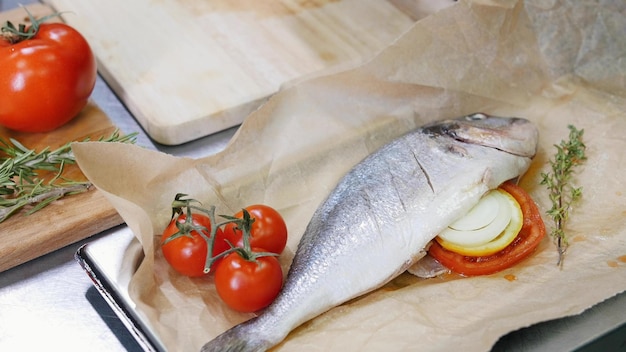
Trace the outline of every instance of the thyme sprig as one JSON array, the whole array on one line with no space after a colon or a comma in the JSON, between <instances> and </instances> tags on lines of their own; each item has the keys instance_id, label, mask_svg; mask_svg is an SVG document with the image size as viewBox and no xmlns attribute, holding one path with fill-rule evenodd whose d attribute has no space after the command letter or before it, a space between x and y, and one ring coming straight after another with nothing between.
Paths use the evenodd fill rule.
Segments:
<instances>
[{"instance_id":1,"label":"thyme sprig","mask_svg":"<svg viewBox=\"0 0 626 352\"><path fill-rule=\"evenodd\" d=\"M569 243L564 229L572 204L577 201L582 197L582 187L576 187L571 184L571 181L575 167L580 165L587 159L585 154L586 146L583 141L584 129L579 130L572 125L568 125L569 133L569 138L567 141L563 140L559 145L554 145L557 151L554 157L549 162L552 172L540 174L542 178L541 184L546 186L549 192L549 197L552 203L552 207L547 211L547 215L553 219L554 227L550 234L554 241L557 247L558 257L557 265L562 267L565 253L569 245Z\"/></svg>"},{"instance_id":2,"label":"thyme sprig","mask_svg":"<svg viewBox=\"0 0 626 352\"><path fill-rule=\"evenodd\" d=\"M18 141L12 138L8 140L0 138L0 223L26 206L33 205L26 214L31 214L43 208L54 201L69 195L80 193L88 190L91 185L90 181L77 181L64 178L63 173L66 165L76 164L76 160L72 152L70 142L54 150L46 148L38 152L25 146ZM135 143L137 133L122 136L117 129L109 136L98 139L98 141L107 142ZM91 140L87 138L85 142Z\"/></svg>"}]
</instances>

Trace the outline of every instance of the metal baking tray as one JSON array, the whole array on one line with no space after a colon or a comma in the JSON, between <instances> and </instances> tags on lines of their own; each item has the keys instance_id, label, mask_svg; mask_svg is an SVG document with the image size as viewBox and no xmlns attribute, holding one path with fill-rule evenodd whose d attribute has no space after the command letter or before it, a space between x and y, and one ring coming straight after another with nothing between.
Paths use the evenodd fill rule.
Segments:
<instances>
[{"instance_id":1,"label":"metal baking tray","mask_svg":"<svg viewBox=\"0 0 626 352\"><path fill-rule=\"evenodd\" d=\"M147 319L138 312L134 303L130 297L127 289L131 278L143 258L143 251L141 245L135 238L131 230L126 226L122 226L110 234L80 247L76 252L75 257L92 281L100 294L109 305L144 351L167 351L154 333Z\"/></svg>"},{"instance_id":2,"label":"metal baking tray","mask_svg":"<svg viewBox=\"0 0 626 352\"><path fill-rule=\"evenodd\" d=\"M594 306L579 315L543 322L504 335L495 345L491 351L520 351L576 351L580 352L603 351L626 351L626 291ZM92 280L97 289L144 351L166 351L158 336L151 327L148 319L135 309L135 304L129 296L128 283L143 257L143 250L130 229L126 226L122 225L107 235L99 238L80 247L75 256L77 260Z\"/></svg>"}]
</instances>

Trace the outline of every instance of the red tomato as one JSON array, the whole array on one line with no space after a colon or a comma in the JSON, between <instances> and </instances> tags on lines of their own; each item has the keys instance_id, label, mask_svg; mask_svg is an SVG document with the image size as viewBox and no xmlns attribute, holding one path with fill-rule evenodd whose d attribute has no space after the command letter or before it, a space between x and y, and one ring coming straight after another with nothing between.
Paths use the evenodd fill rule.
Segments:
<instances>
[{"instance_id":1,"label":"red tomato","mask_svg":"<svg viewBox=\"0 0 626 352\"><path fill-rule=\"evenodd\" d=\"M287 241L287 228L284 220L280 214L274 209L266 205L252 205L245 208L249 213L251 217L255 219L251 227L251 236L250 243L251 247L256 247L263 248L269 252L280 254L285 248ZM243 247L243 234L234 223L230 223L225 226L224 231L225 237L234 247ZM234 215L236 218L243 218L243 210Z\"/></svg>"},{"instance_id":2,"label":"red tomato","mask_svg":"<svg viewBox=\"0 0 626 352\"><path fill-rule=\"evenodd\" d=\"M283 273L277 258L273 256L264 256L251 260L244 259L239 252L235 251L225 256L217 265L215 273L215 282L217 293L226 304L233 309L242 312L255 312L268 306L276 297L280 291L283 281ZM266 252L262 249L254 248L253 251L258 252Z\"/></svg>"},{"instance_id":3,"label":"red tomato","mask_svg":"<svg viewBox=\"0 0 626 352\"><path fill-rule=\"evenodd\" d=\"M190 232L190 236L181 236L163 244L166 240L179 232L176 222L185 223L187 216L182 214L171 221L164 231L161 240L163 253L165 258L174 269L181 274L192 277L198 277L204 275L204 269L208 248L206 240L195 230ZM192 224L196 226L205 226L209 231L203 232L208 238L210 235L211 223L209 217L201 214L192 214ZM216 233L216 238L213 250L213 257L229 249L229 247L223 240L223 232L219 228ZM211 269L215 268L217 263L213 263Z\"/></svg>"},{"instance_id":4,"label":"red tomato","mask_svg":"<svg viewBox=\"0 0 626 352\"><path fill-rule=\"evenodd\" d=\"M48 132L65 124L75 117L86 104L94 88L97 74L95 58L87 42L80 33L66 24L58 23L41 24L35 37L12 44L4 39L0 39L0 124L14 130L25 132Z\"/></svg>"},{"instance_id":5,"label":"red tomato","mask_svg":"<svg viewBox=\"0 0 626 352\"><path fill-rule=\"evenodd\" d=\"M507 182L499 186L514 197L520 205L523 215L523 223L522 228L517 236L512 243L499 252L486 256L477 257L465 256L445 249L436 241L432 241L432 245L429 249L429 254L449 269L457 273L468 276L487 275L495 273L511 267L527 257L534 251L546 234L545 226L538 209L531 197L520 187L510 182Z\"/></svg>"}]
</instances>

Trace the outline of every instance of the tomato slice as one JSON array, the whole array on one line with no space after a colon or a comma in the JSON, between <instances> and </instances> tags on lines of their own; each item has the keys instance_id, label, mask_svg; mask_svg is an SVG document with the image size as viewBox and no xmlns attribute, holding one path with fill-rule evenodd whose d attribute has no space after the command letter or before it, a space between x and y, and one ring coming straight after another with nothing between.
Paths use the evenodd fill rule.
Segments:
<instances>
[{"instance_id":1,"label":"tomato slice","mask_svg":"<svg viewBox=\"0 0 626 352\"><path fill-rule=\"evenodd\" d=\"M428 253L446 267L455 272L466 276L489 275L506 269L518 263L527 257L534 251L546 234L546 230L540 213L536 205L528 193L518 186L511 182L506 182L499 187L513 196L520 205L523 215L523 225L518 235L513 242L499 252L490 255L473 257L460 254L450 251L444 248L436 241L432 241Z\"/></svg>"}]
</instances>

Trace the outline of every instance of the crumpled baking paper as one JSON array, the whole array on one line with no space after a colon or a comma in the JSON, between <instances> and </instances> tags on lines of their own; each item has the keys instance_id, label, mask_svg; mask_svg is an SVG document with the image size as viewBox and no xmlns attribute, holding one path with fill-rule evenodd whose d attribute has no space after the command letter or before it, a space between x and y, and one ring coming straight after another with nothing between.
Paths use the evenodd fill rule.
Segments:
<instances>
[{"instance_id":1,"label":"crumpled baking paper","mask_svg":"<svg viewBox=\"0 0 626 352\"><path fill-rule=\"evenodd\" d=\"M199 160L179 158L133 146L92 143L74 144L74 152L85 175L107 196L142 244L145 255L128 288L137 308L169 351L194 351L223 331L253 315L232 312L218 300L211 279L189 279L175 274L164 261L155 243L170 218L170 202L179 191L217 207L217 214L230 214L251 203L266 203L278 209L285 216L290 233L288 248L280 260L287 267L301 235L314 210L348 169L387 141L426 122L480 111L503 116L523 116L536 123L540 131L538 154L520 184L531 193L543 213L551 206L546 190L540 185L541 173L549 170L548 160L555 152L553 145L567 138L569 123L584 131L588 160L573 179L583 190L583 198L573 209L567 229L571 244L562 268L556 267L557 252L548 237L531 257L518 266L490 276L468 278L452 276L424 280L405 273L382 288L333 309L294 330L276 351L357 351L402 350L449 351L461 345L468 351L488 351L502 334L539 322L576 314L626 289L626 208L624 166L626 119L626 6L625 2L511 1L463 1L416 22L412 28L366 64L340 73L310 79L285 87L245 121L224 151Z\"/></svg>"}]
</instances>

